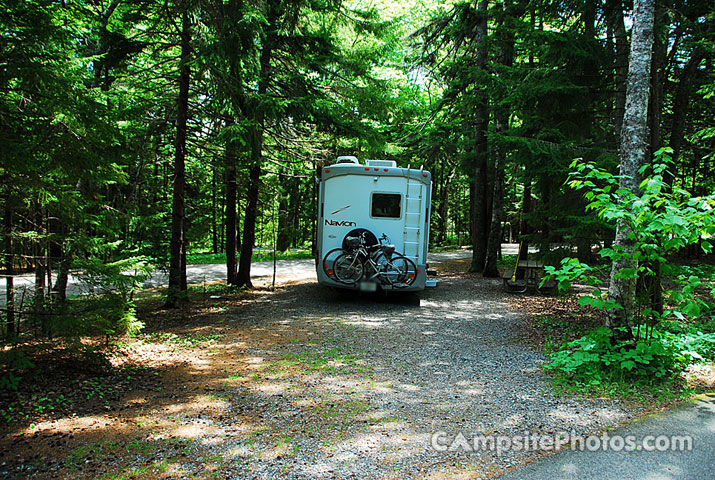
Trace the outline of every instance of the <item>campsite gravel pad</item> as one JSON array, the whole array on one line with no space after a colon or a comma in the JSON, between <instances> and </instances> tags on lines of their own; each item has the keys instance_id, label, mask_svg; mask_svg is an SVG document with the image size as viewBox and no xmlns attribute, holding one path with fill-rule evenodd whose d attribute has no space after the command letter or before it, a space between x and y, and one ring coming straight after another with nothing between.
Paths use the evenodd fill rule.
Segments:
<instances>
[{"instance_id":1,"label":"campsite gravel pad","mask_svg":"<svg viewBox=\"0 0 715 480\"><path fill-rule=\"evenodd\" d=\"M561 432L585 436L634 417L637 411L614 400L587 400L554 396L548 379L539 369L545 358L520 340L522 317L510 311L499 282L454 275L440 278L439 288L416 295L380 297L340 294L312 283L296 283L272 293L257 294L239 308L218 308L193 320L208 332L220 332L185 356L167 357L166 368L163 391L124 397L123 414L110 413L104 427L112 427L112 416L132 415L132 431L122 430L123 437L146 447L130 451L133 456L107 455L99 461L98 472L136 474L140 469L152 478L336 478L488 478L544 455L540 452L478 450L436 451L431 445L432 434L440 431L440 446L461 433L470 443L475 435L554 435ZM48 466L37 477L83 477L82 470L69 470L66 462ZM101 441L94 437L78 438L88 444L108 445L107 431Z\"/></svg>"}]
</instances>

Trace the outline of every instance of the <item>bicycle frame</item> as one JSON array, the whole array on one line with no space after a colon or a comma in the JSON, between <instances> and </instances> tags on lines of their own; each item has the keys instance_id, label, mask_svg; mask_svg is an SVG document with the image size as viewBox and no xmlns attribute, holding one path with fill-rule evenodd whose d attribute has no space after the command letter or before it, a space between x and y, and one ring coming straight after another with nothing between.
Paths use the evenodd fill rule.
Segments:
<instances>
[{"instance_id":1,"label":"bicycle frame","mask_svg":"<svg viewBox=\"0 0 715 480\"><path fill-rule=\"evenodd\" d=\"M414 282L417 272L413 262L400 254L395 255L394 246L381 242L388 241L387 237L383 234L378 245L367 246L364 235L357 237L349 237L354 245L354 250L347 252L342 250L340 254L333 261L331 270L329 267L328 256L331 252L327 255L323 262L327 273L342 283L351 285L360 282L366 282L379 283L382 287L389 286L393 288L404 288L409 286ZM401 263L401 267L396 265Z\"/></svg>"}]
</instances>

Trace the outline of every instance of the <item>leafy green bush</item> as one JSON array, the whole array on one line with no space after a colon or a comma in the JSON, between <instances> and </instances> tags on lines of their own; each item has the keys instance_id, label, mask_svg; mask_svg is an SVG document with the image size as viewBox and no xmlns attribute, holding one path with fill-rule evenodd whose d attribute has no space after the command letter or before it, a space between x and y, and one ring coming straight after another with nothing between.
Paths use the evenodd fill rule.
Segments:
<instances>
[{"instance_id":1,"label":"leafy green bush","mask_svg":"<svg viewBox=\"0 0 715 480\"><path fill-rule=\"evenodd\" d=\"M34 368L35 366L20 348L14 347L7 350L0 350L0 390L17 390L22 377L22 372Z\"/></svg>"},{"instance_id":2,"label":"leafy green bush","mask_svg":"<svg viewBox=\"0 0 715 480\"><path fill-rule=\"evenodd\" d=\"M559 351L551 354L551 362L544 366L545 370L556 372L576 383L590 386L599 385L606 381L639 381L647 383L680 373L692 362L715 359L715 333L705 334L698 331L686 333L676 333L654 330L646 337L623 340L622 331L599 327L585 336L563 345ZM648 330L649 326L641 325L638 330Z\"/></svg>"},{"instance_id":3,"label":"leafy green bush","mask_svg":"<svg viewBox=\"0 0 715 480\"><path fill-rule=\"evenodd\" d=\"M565 344L562 349L551 355L551 362L543 368L552 371L558 371L577 383L592 385L597 385L606 380L613 381L622 381L632 379L662 378L676 369L676 363L672 348L655 338L643 339L636 341L617 341L617 333L605 327L599 327L583 337Z\"/></svg>"},{"instance_id":4,"label":"leafy green bush","mask_svg":"<svg viewBox=\"0 0 715 480\"><path fill-rule=\"evenodd\" d=\"M668 187L663 178L670 161L670 149L661 149L653 165L641 169L640 173L647 176L639 183L640 191L636 193L620 188L620 177L577 160L572 164L571 187L585 192L589 210L596 211L600 218L612 223L620 222L627 225L633 248L630 252L618 247L604 248L599 252L601 258L615 262L629 260L615 275L624 278L644 280L660 275L657 266L664 265L663 272L674 274L673 288L663 293L667 303L663 313L654 305L652 291L626 298L620 303L609 297L605 289L598 288L602 282L591 267L574 258L564 258L559 267L545 267L547 275L544 281L555 280L560 291L566 291L575 280L595 287L591 295L579 297L579 304L607 312L616 309L624 310L628 324L613 330L603 327L594 330L585 336L566 344L551 356L551 362L544 367L579 385L598 385L605 381L651 381L666 378L683 371L692 362L715 359L715 334L694 330L677 322L708 318L715 309L715 289L706 289L700 275L712 276L712 269L687 267L676 269L667 266L667 258L689 245L697 244L708 254L712 249L711 239L715 234L715 196L695 197L685 190ZM663 330L668 325L671 331Z\"/></svg>"},{"instance_id":5,"label":"leafy green bush","mask_svg":"<svg viewBox=\"0 0 715 480\"><path fill-rule=\"evenodd\" d=\"M715 234L715 195L697 197L682 189L670 188L663 179L670 162L670 148L657 151L654 163L639 170L646 177L640 182L638 194L620 188L618 176L576 159L572 164L574 170L570 176L570 187L583 191L588 203L587 210L595 211L599 217L613 224L620 222L628 225L629 238L633 245L632 253L616 246L602 249L598 253L604 260L619 261L627 258L630 267L619 269L616 277L645 280L659 275L656 266L663 265L663 273L675 273L675 288L664 293L670 307L661 314L653 308L652 291L619 304L609 298L603 289L595 288L591 296L583 297L578 302L606 311L616 309L626 310L631 328L643 322L653 326L670 317L683 318L697 318L708 314L714 310L715 289L711 289L708 296L703 294L704 285L699 275L712 273L711 269L687 267L672 270L667 263L669 257L689 245L699 245L706 254L712 251L711 239ZM575 280L598 287L601 283L592 267L574 258L565 258L559 267L545 267L547 275L544 281L556 280L560 291L566 291Z\"/></svg>"}]
</instances>

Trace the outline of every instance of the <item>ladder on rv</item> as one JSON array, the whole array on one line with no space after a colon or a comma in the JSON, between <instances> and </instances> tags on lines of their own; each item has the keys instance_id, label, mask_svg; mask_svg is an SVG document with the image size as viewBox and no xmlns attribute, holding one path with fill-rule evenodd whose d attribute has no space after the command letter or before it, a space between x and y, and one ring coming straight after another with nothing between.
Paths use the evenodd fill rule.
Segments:
<instances>
[{"instance_id":1,"label":"ladder on rv","mask_svg":"<svg viewBox=\"0 0 715 480\"><path fill-rule=\"evenodd\" d=\"M411 170L408 165L407 174L407 179L405 199L405 211L404 234L404 255L419 265L420 261L419 257L423 240L421 237L422 231L422 223L424 219L422 217L424 189L424 184L418 180L414 180L411 176Z\"/></svg>"}]
</instances>

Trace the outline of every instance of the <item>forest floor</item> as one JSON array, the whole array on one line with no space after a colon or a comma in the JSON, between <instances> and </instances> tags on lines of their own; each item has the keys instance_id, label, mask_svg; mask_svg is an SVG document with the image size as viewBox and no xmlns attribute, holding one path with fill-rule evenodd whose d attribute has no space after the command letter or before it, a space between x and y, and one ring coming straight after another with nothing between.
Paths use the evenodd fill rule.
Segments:
<instances>
[{"instance_id":1,"label":"forest floor","mask_svg":"<svg viewBox=\"0 0 715 480\"><path fill-rule=\"evenodd\" d=\"M344 296L310 281L283 284L276 290L260 289L235 293L203 292L182 310L161 310L159 298L145 300L139 313L147 328L141 335L113 342L106 350L112 365L60 357L54 352L38 365L36 378L13 397L0 397L4 419L0 419L0 475L4 478L245 478L265 479L354 478L491 478L549 453L541 450L498 452L492 449L441 451L435 450L461 434L469 441L476 435L588 435L600 433L668 403L641 398L635 400L586 398L555 392L548 377L540 369L547 340L544 322L526 314L541 302L558 321L591 322L576 319L567 307L560 314L552 299L504 294L500 280L487 280L463 273L464 260L441 265L439 287L414 296Z\"/></svg>"}]
</instances>

